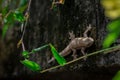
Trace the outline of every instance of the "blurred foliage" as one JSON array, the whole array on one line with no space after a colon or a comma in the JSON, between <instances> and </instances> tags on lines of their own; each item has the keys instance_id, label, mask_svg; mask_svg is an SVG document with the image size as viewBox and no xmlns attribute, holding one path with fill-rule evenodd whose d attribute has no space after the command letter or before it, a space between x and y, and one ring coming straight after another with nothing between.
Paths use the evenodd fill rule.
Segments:
<instances>
[{"instance_id":1,"label":"blurred foliage","mask_svg":"<svg viewBox=\"0 0 120 80\"><path fill-rule=\"evenodd\" d=\"M15 9L14 16L15 20L16 20L20 22L21 22L25 21L25 17L24 16L20 11L16 10Z\"/></svg>"},{"instance_id":2,"label":"blurred foliage","mask_svg":"<svg viewBox=\"0 0 120 80\"><path fill-rule=\"evenodd\" d=\"M8 29L10 26L11 24L13 27L16 21L23 23L21 22L25 21L25 18L23 14L17 10L13 11L9 11L9 14L8 12L4 18L4 25L2 31L2 37L4 38Z\"/></svg>"},{"instance_id":3,"label":"blurred foliage","mask_svg":"<svg viewBox=\"0 0 120 80\"><path fill-rule=\"evenodd\" d=\"M103 48L111 47L110 46L111 44L117 40L117 39L120 35L120 0L101 0L101 3L105 10L105 15L109 18L113 20L107 25L107 29L109 32L103 43ZM114 76L112 80L120 80L120 72L119 70L115 76Z\"/></svg>"},{"instance_id":4,"label":"blurred foliage","mask_svg":"<svg viewBox=\"0 0 120 80\"><path fill-rule=\"evenodd\" d=\"M8 6L5 6L2 10L2 16L5 17L5 16L8 12Z\"/></svg>"},{"instance_id":5,"label":"blurred foliage","mask_svg":"<svg viewBox=\"0 0 120 80\"><path fill-rule=\"evenodd\" d=\"M20 62L29 69L33 71L40 71L41 69L41 67L35 62L25 59L26 60L20 61Z\"/></svg>"},{"instance_id":6,"label":"blurred foliage","mask_svg":"<svg viewBox=\"0 0 120 80\"><path fill-rule=\"evenodd\" d=\"M65 3L65 0L59 0L60 3L63 4Z\"/></svg>"},{"instance_id":7,"label":"blurred foliage","mask_svg":"<svg viewBox=\"0 0 120 80\"><path fill-rule=\"evenodd\" d=\"M105 12L106 16L112 19L116 19L116 18L120 17L120 0L101 0L101 3L105 10Z\"/></svg>"},{"instance_id":8,"label":"blurred foliage","mask_svg":"<svg viewBox=\"0 0 120 80\"><path fill-rule=\"evenodd\" d=\"M28 2L28 0L20 0L20 4L19 2L20 7L25 6L26 6L26 5Z\"/></svg>"},{"instance_id":9,"label":"blurred foliage","mask_svg":"<svg viewBox=\"0 0 120 80\"><path fill-rule=\"evenodd\" d=\"M114 20L107 25L107 29L109 32L109 33L106 37L103 43L103 47L106 48L110 46L113 42L115 42L118 37L119 37L120 33L120 19L115 19L117 20Z\"/></svg>"},{"instance_id":10,"label":"blurred foliage","mask_svg":"<svg viewBox=\"0 0 120 80\"><path fill-rule=\"evenodd\" d=\"M50 46L52 53L54 57L61 66L64 66L62 65L66 64L66 60L60 55L59 54L55 48L51 43Z\"/></svg>"},{"instance_id":11,"label":"blurred foliage","mask_svg":"<svg viewBox=\"0 0 120 80\"><path fill-rule=\"evenodd\" d=\"M120 71L118 71L115 76L114 76L112 80L120 80Z\"/></svg>"},{"instance_id":12,"label":"blurred foliage","mask_svg":"<svg viewBox=\"0 0 120 80\"><path fill-rule=\"evenodd\" d=\"M2 37L4 38L8 29L12 24L13 26L14 21L13 12L10 11L6 16L5 15L3 22L4 20L4 25L2 29Z\"/></svg>"},{"instance_id":13,"label":"blurred foliage","mask_svg":"<svg viewBox=\"0 0 120 80\"><path fill-rule=\"evenodd\" d=\"M109 32L103 43L103 48L111 47L110 46L111 44L116 41L117 37L118 38L120 34L120 28L119 30L120 26L120 0L101 0L101 3L105 10L105 15L109 18L113 20L107 25L107 29Z\"/></svg>"},{"instance_id":14,"label":"blurred foliage","mask_svg":"<svg viewBox=\"0 0 120 80\"><path fill-rule=\"evenodd\" d=\"M3 20L2 20L4 24L4 26L2 26L2 37L4 38L6 34L6 33L10 27L16 26L15 25L16 21L19 22L24 22L25 20L25 18L23 14L27 7L28 1L29 0L0 0L0 13L2 13Z\"/></svg>"}]
</instances>

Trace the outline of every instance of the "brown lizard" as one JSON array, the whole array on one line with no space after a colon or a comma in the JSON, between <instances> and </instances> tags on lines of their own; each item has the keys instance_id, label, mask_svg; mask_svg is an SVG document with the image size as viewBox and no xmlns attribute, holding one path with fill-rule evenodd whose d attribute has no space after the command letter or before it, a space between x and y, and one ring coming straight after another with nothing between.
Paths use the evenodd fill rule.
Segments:
<instances>
[{"instance_id":1,"label":"brown lizard","mask_svg":"<svg viewBox=\"0 0 120 80\"><path fill-rule=\"evenodd\" d=\"M93 44L94 40L93 38L87 36L88 31L90 31L91 27L92 29L91 25L89 25L83 34L83 37L79 37L75 38L75 36L72 31L71 34L69 31L70 38L71 40L69 44L65 49L60 52L60 55L64 57L68 55L73 51L73 55L72 53L73 59L75 59L77 58L76 50L78 49L81 49L82 54L85 55L86 55L84 51L85 51L86 48L91 46ZM53 57L47 62L50 63L56 59ZM84 58L85 60L87 59L85 58Z\"/></svg>"}]
</instances>

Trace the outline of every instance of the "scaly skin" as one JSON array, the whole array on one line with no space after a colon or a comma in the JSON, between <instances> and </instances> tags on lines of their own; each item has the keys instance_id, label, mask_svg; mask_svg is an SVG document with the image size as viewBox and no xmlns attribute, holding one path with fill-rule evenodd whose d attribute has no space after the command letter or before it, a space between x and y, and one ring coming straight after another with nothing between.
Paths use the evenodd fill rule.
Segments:
<instances>
[{"instance_id":1,"label":"scaly skin","mask_svg":"<svg viewBox=\"0 0 120 80\"><path fill-rule=\"evenodd\" d=\"M70 35L71 41L67 47L63 50L60 52L60 55L64 57L68 55L73 51L73 56L72 54L74 60L75 59L77 58L76 51L76 50L81 49L82 54L85 55L85 52L84 52L86 48L91 46L93 44L94 40L93 38L89 37L87 37L87 33L91 28L91 27L90 25L84 33L84 37L81 37L75 38L75 35L73 33L69 33ZM50 63L56 59L53 57L47 62ZM84 58L85 60L87 59L85 58Z\"/></svg>"}]
</instances>

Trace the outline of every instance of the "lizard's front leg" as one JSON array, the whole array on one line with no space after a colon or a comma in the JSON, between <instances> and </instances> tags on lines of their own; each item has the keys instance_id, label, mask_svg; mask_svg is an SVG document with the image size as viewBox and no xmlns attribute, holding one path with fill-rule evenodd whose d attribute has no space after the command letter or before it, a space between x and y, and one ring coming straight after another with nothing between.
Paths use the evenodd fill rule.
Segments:
<instances>
[{"instance_id":1,"label":"lizard's front leg","mask_svg":"<svg viewBox=\"0 0 120 80\"><path fill-rule=\"evenodd\" d=\"M81 51L84 56L86 55L85 50L84 46L83 48L82 46ZM88 58L86 57L83 59L86 60Z\"/></svg>"},{"instance_id":2,"label":"lizard's front leg","mask_svg":"<svg viewBox=\"0 0 120 80\"><path fill-rule=\"evenodd\" d=\"M90 31L92 27L91 28L91 24L89 24L89 25L83 34L84 37L88 37L87 33L89 32L87 31Z\"/></svg>"},{"instance_id":3,"label":"lizard's front leg","mask_svg":"<svg viewBox=\"0 0 120 80\"><path fill-rule=\"evenodd\" d=\"M73 53L72 55L73 59L76 59L77 58L76 49L72 49Z\"/></svg>"}]
</instances>

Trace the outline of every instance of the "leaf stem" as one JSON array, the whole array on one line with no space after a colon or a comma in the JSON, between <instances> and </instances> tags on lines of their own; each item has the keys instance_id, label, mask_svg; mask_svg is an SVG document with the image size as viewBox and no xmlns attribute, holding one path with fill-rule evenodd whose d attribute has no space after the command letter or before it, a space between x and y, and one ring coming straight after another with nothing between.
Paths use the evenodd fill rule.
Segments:
<instances>
[{"instance_id":1,"label":"leaf stem","mask_svg":"<svg viewBox=\"0 0 120 80\"><path fill-rule=\"evenodd\" d=\"M25 47L23 41L24 36L26 29L26 28L28 21L30 8L31 2L31 0L29 0L28 7L25 14L26 18L26 19L25 23L22 23L21 28L23 28L23 33L21 39L22 43L22 47L24 51Z\"/></svg>"},{"instance_id":2,"label":"leaf stem","mask_svg":"<svg viewBox=\"0 0 120 80\"><path fill-rule=\"evenodd\" d=\"M49 46L49 44L47 44L41 47L37 47L39 48L34 49L30 52L28 53L31 54L32 54L41 50Z\"/></svg>"}]
</instances>

